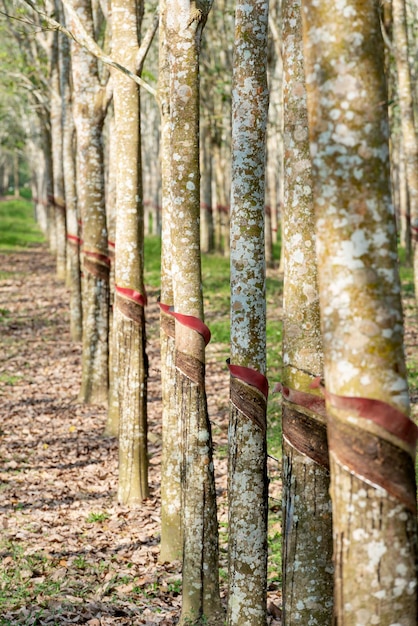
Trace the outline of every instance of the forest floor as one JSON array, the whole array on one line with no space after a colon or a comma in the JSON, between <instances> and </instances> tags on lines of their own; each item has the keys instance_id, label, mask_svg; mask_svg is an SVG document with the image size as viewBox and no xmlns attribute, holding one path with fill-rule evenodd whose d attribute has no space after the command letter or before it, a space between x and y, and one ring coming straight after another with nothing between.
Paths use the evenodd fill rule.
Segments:
<instances>
[{"instance_id":1,"label":"forest floor","mask_svg":"<svg viewBox=\"0 0 418 626\"><path fill-rule=\"evenodd\" d=\"M26 251L0 254L0 625L35 625L86 624L93 626L124 624L172 625L177 623L181 604L181 563L159 563L161 427L161 399L159 353L159 315L155 289L149 289L150 304L147 308L148 355L150 360L149 396L150 466L151 497L139 507L131 509L116 503L118 441L103 436L107 413L103 407L82 405L77 401L81 372L81 345L71 342L69 334L68 290L55 276L54 261L44 245ZM221 550L220 574L223 598L226 594L226 461L229 379L227 370L215 344L208 347L207 382L209 414L213 425ZM280 624L279 573L269 570L269 624ZM279 467L273 459L269 459L271 509L277 512L280 495ZM271 536L278 537L280 529L273 527Z\"/></svg>"}]
</instances>

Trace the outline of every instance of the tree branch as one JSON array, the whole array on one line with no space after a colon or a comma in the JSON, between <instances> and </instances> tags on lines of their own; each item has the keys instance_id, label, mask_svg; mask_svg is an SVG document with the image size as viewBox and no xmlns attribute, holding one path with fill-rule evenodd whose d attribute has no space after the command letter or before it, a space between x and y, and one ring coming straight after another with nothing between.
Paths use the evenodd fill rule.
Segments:
<instances>
[{"instance_id":1,"label":"tree branch","mask_svg":"<svg viewBox=\"0 0 418 626\"><path fill-rule=\"evenodd\" d=\"M153 88L141 78L122 65L113 60L110 56L106 55L97 43L86 32L76 12L68 0L62 0L65 9L72 20L77 30L76 33L68 29L38 8L33 0L19 0L20 2L29 6L43 18L51 29L59 31L80 45L97 58L107 65L116 69L122 72L133 80L140 86L147 90L152 95L156 98L156 90Z\"/></svg>"},{"instance_id":2,"label":"tree branch","mask_svg":"<svg viewBox=\"0 0 418 626\"><path fill-rule=\"evenodd\" d=\"M153 19L147 31L142 39L141 45L138 51L136 62L136 68L139 75L142 71L143 65L147 54L159 25L159 9L157 8L154 15ZM156 92L153 94L156 95Z\"/></svg>"}]
</instances>

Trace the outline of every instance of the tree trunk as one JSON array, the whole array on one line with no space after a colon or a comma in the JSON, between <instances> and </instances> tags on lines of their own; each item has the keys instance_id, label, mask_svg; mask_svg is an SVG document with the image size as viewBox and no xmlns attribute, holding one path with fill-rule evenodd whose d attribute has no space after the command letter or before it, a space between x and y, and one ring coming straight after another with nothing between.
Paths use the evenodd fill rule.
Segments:
<instances>
[{"instance_id":1,"label":"tree trunk","mask_svg":"<svg viewBox=\"0 0 418 626\"><path fill-rule=\"evenodd\" d=\"M333 514L335 582L334 587L336 624L415 624L417 615L415 446L418 430L409 418L409 402L403 346L403 325L398 272L394 215L390 196L388 158L388 128L384 57L377 2L364 3L348 0L338 10L332 1L303 0L304 40L308 97L308 108L313 172L322 335L324 344L324 363Z\"/></svg>"},{"instance_id":2,"label":"tree trunk","mask_svg":"<svg viewBox=\"0 0 418 626\"><path fill-rule=\"evenodd\" d=\"M220 624L220 603L218 573L218 540L211 430L207 412L204 372L205 364L205 347L207 330L203 323L203 303L201 279L200 239L199 98L199 53L202 30L208 16L201 9L178 0L167 5L167 23L170 75L171 177L170 193L173 209L173 220L171 230L173 291L176 323L175 327L177 408L182 427L183 536L184 540L182 613L180 622Z\"/></svg>"},{"instance_id":3,"label":"tree trunk","mask_svg":"<svg viewBox=\"0 0 418 626\"><path fill-rule=\"evenodd\" d=\"M139 88L132 80L120 72L114 72L114 102L117 151L115 279L114 330L116 334L117 383L119 414L119 481L118 498L122 504L135 504L148 498L147 412L146 402L147 382L147 359L145 349L145 323L144 308L146 301L143 279L143 246L144 232L142 198L140 139L140 109ZM112 0L112 37L116 60L135 72L139 33L138 15L140 8L135 0Z\"/></svg>"},{"instance_id":4,"label":"tree trunk","mask_svg":"<svg viewBox=\"0 0 418 626\"><path fill-rule=\"evenodd\" d=\"M311 390L312 381L323 375L323 362L315 245L315 228L304 69L302 46L301 0L285 0L282 7L283 23L284 107L284 149L286 157L283 216L284 254L283 327L283 451L283 625L293 624L324 626L332 624L333 604L332 530L331 503L329 493L329 465L324 400Z\"/></svg>"},{"instance_id":5,"label":"tree trunk","mask_svg":"<svg viewBox=\"0 0 418 626\"><path fill-rule=\"evenodd\" d=\"M265 375L266 367L265 238L264 234L266 135L268 96L266 66L267 54L268 3L264 0L236 3L232 111L231 241L231 383L230 387L231 409L229 428L229 523L228 566L229 582L227 624L231 626L264 626L266 622L267 535L267 479L266 416L268 387Z\"/></svg>"},{"instance_id":6,"label":"tree trunk","mask_svg":"<svg viewBox=\"0 0 418 626\"><path fill-rule=\"evenodd\" d=\"M214 237L212 201L212 179L213 175L212 166L211 139L209 122L203 128L201 140L201 168L202 172L201 187L200 227L201 247L201 252L206 253L213 252L214 246Z\"/></svg>"},{"instance_id":7,"label":"tree trunk","mask_svg":"<svg viewBox=\"0 0 418 626\"><path fill-rule=\"evenodd\" d=\"M268 204L271 208L271 231L273 244L278 242L279 228L279 214L283 201L283 109L282 96L283 84L282 37L280 26L282 18L282 0L271 0L269 7L269 40L268 63L269 105L267 132L267 155L266 176Z\"/></svg>"},{"instance_id":8,"label":"tree trunk","mask_svg":"<svg viewBox=\"0 0 418 626\"><path fill-rule=\"evenodd\" d=\"M15 198L19 198L20 194L19 175L19 154L17 149L16 149L13 155L13 176L14 196Z\"/></svg>"},{"instance_id":9,"label":"tree trunk","mask_svg":"<svg viewBox=\"0 0 418 626\"><path fill-rule=\"evenodd\" d=\"M77 186L79 207L83 226L83 285L82 289L83 311L82 374L80 402L103 404L107 404L108 386L108 327L109 305L109 265L105 206L104 201L104 166L102 136L102 130L104 118L103 93L99 80L97 59L73 41L72 46L72 71L74 90L74 118L77 135ZM93 35L93 22L90 0L78 0L73 4L81 18L88 33Z\"/></svg>"},{"instance_id":10,"label":"tree trunk","mask_svg":"<svg viewBox=\"0 0 418 626\"><path fill-rule=\"evenodd\" d=\"M75 130L72 107L72 92L70 82L71 67L70 56L70 42L66 37L62 37L60 44L61 73L60 75L63 106L63 150L62 157L64 177L64 186L66 210L67 236L67 269L66 282L70 291L70 332L72 340L77 342L82 340L82 306L80 261L81 237L77 207L76 172L76 143Z\"/></svg>"},{"instance_id":11,"label":"tree trunk","mask_svg":"<svg viewBox=\"0 0 418 626\"><path fill-rule=\"evenodd\" d=\"M182 498L181 471L181 426L176 404L175 335L175 320L162 306L161 311L161 329L160 333L161 347L162 420L161 508L161 536L160 559L166 561L181 560L183 555L182 512L181 502ZM159 78L158 95L161 117L161 175L162 197L161 303L170 306L174 303L173 291L171 230L173 218L170 194L170 108L169 104L170 94L166 22L166 3L162 2L160 6Z\"/></svg>"},{"instance_id":12,"label":"tree trunk","mask_svg":"<svg viewBox=\"0 0 418 626\"><path fill-rule=\"evenodd\" d=\"M53 41L51 55L51 73L50 80L51 84L50 111L53 170L53 195L51 199L51 203L54 211L56 235L56 267L57 277L61 279L65 279L66 273L66 246L67 242L66 233L66 214L64 184L63 157L63 104L61 91L60 76L59 37L65 36L56 32L53 36Z\"/></svg>"},{"instance_id":13,"label":"tree trunk","mask_svg":"<svg viewBox=\"0 0 418 626\"><path fill-rule=\"evenodd\" d=\"M117 177L118 173L117 158L117 141L106 141L107 148L106 175L106 208L108 232L108 246L110 261L109 289L110 293L109 322L109 392L106 424L104 434L110 437L117 437L119 433L119 409L118 386L118 368L116 338L117 334L114 315L115 303L115 258L117 190ZM115 121L115 115L109 112L106 122L108 138L116 136Z\"/></svg>"},{"instance_id":14,"label":"tree trunk","mask_svg":"<svg viewBox=\"0 0 418 626\"><path fill-rule=\"evenodd\" d=\"M408 57L408 41L405 4L405 0L392 0L393 32L394 53L396 65L398 84L398 91L403 152L404 157L410 210L410 224L413 243L413 258L415 294L418 303L418 139L414 119L414 96L411 81L410 69Z\"/></svg>"}]
</instances>

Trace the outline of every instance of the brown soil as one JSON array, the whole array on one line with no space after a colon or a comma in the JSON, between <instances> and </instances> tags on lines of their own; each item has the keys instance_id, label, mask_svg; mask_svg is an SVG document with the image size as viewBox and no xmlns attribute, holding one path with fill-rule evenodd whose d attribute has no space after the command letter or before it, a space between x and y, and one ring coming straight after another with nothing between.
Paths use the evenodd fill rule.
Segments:
<instances>
[{"instance_id":1,"label":"brown soil","mask_svg":"<svg viewBox=\"0 0 418 626\"><path fill-rule=\"evenodd\" d=\"M159 492L161 443L161 402L158 335L159 331L156 293L148 289L150 304L147 308L148 355L150 360L149 405L151 498L138 508L130 509L116 503L117 469L117 440L103 437L106 415L104 407L80 405L77 400L80 383L80 345L72 343L69 336L68 289L55 278L53 259L43 246L27 251L0 255L0 510L1 541L0 546L0 624L88 624L92 626L123 624L176 624L181 602L181 571L179 563L163 564L158 563L160 510ZM228 375L224 362L216 357L219 345L209 349L207 371L208 401L216 449L224 452L217 455L216 466L221 531L226 521L226 459L228 404ZM269 623L279 624L277 583L271 582L269 592ZM278 490L278 472L275 462L269 461L273 490ZM221 544L221 565L226 572L225 545ZM226 584L223 577L223 594L225 598Z\"/></svg>"}]
</instances>

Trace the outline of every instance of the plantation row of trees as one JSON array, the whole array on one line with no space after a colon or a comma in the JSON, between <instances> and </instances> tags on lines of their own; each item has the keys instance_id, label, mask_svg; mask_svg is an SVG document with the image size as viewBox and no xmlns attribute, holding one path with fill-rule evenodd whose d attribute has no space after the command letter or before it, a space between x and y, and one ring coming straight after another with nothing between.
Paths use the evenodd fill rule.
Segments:
<instances>
[{"instance_id":1,"label":"plantation row of trees","mask_svg":"<svg viewBox=\"0 0 418 626\"><path fill-rule=\"evenodd\" d=\"M265 278L281 205L284 280L282 396L283 400L283 624L415 624L417 612L415 445L418 431L411 418L403 345L403 326L397 258L397 221L407 249L418 226L414 187L418 174L413 82L413 47L406 45L413 29L416 6L404 2L301 0L226 2L161 1L157 11L137 0L3 1L5 93L11 91L24 111L26 148L31 157L35 210L57 260L57 274L70 285L71 336L82 343L82 382L79 401L108 404L107 434L119 436L119 501L136 505L148 497L146 310L143 244L145 230L161 231L161 367L163 427L161 559L183 558L182 623L224 623L218 580L218 536L211 433L205 390L205 349L211 334L205 323L201 273L201 251L217 249L231 255L228 580L227 624L266 624L267 539L266 412L267 408ZM391 186L398 211L392 205Z\"/></svg>"}]
</instances>

